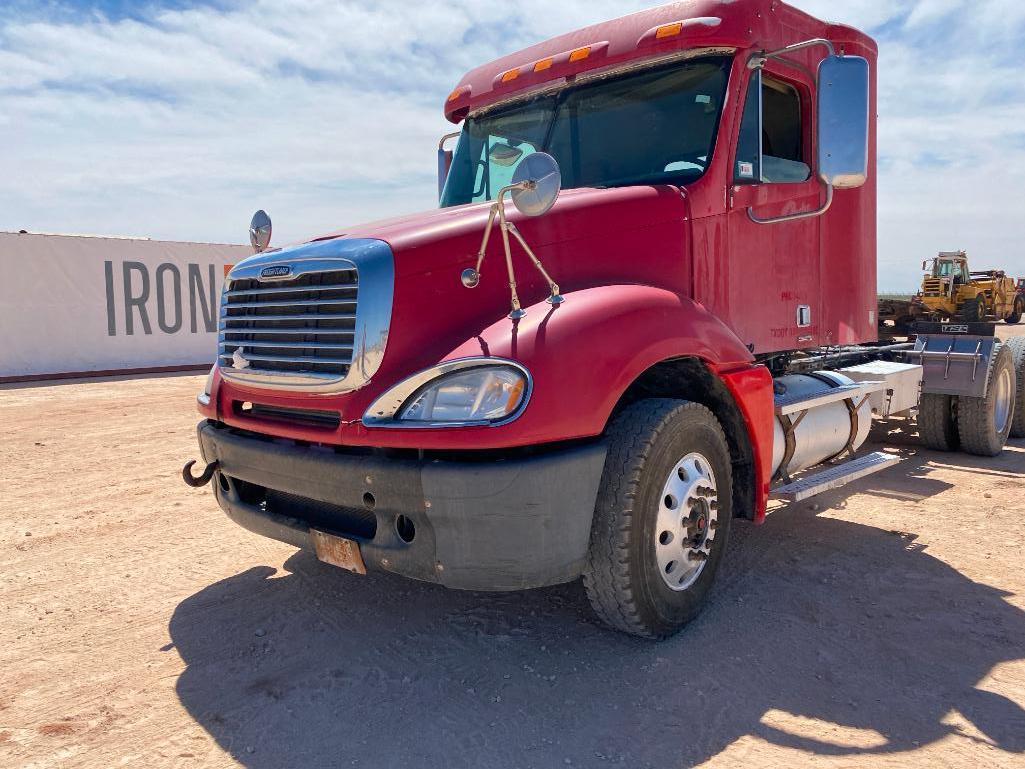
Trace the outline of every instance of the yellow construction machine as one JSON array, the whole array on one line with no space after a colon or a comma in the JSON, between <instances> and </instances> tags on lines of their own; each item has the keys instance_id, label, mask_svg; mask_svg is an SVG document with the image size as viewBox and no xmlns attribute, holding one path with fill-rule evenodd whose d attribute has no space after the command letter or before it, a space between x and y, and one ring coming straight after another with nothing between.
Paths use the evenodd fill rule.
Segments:
<instances>
[{"instance_id":1,"label":"yellow construction machine","mask_svg":"<svg viewBox=\"0 0 1025 769\"><path fill-rule=\"evenodd\" d=\"M936 258L923 263L923 269L926 273L916 304L920 305L928 317L937 320L954 319L970 323L1003 320L1010 324L1017 324L1025 313L1025 297L1017 291L1015 281L1000 270L970 271L966 251L941 252Z\"/></svg>"}]
</instances>

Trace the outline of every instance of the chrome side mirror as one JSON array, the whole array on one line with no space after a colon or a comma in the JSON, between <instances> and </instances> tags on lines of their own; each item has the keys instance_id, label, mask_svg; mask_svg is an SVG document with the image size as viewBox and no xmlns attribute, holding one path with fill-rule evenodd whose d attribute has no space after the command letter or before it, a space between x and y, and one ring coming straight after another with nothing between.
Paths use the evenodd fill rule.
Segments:
<instances>
[{"instance_id":1,"label":"chrome side mirror","mask_svg":"<svg viewBox=\"0 0 1025 769\"><path fill-rule=\"evenodd\" d=\"M818 76L818 172L822 182L837 189L851 189L863 186L868 178L869 154L869 114L870 72L867 60L856 56L831 56L820 62Z\"/></svg>"},{"instance_id":2,"label":"chrome side mirror","mask_svg":"<svg viewBox=\"0 0 1025 769\"><path fill-rule=\"evenodd\" d=\"M270 218L265 211L259 210L254 215L251 221L249 233L250 235L250 241L255 253L262 253L269 247L272 235L272 223Z\"/></svg>"},{"instance_id":3,"label":"chrome side mirror","mask_svg":"<svg viewBox=\"0 0 1025 769\"><path fill-rule=\"evenodd\" d=\"M551 155L544 153L535 153L525 157L520 163L513 175L510 193L514 206L525 216L535 217L542 216L550 210L557 200L561 191L561 172L557 162Z\"/></svg>"}]
</instances>

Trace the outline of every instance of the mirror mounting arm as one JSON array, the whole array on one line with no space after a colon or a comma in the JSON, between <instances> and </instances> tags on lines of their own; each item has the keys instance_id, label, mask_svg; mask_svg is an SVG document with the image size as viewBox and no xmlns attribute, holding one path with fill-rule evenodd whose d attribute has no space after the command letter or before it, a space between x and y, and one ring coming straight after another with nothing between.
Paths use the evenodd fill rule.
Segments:
<instances>
[{"instance_id":1,"label":"mirror mounting arm","mask_svg":"<svg viewBox=\"0 0 1025 769\"><path fill-rule=\"evenodd\" d=\"M869 120L870 86L868 63L863 57L838 55L832 42L822 37L793 44L774 51L754 53L746 65L759 76L768 61L774 59L794 65L787 57L795 52L817 47L826 48L827 54L819 64L816 77L817 95L816 123L818 130L816 145L818 153L816 168L819 180L826 189L825 201L815 210L766 219L759 218L751 207L747 209L748 218L759 226L819 217L829 211L833 203L835 189L853 189L866 184L869 167Z\"/></svg>"},{"instance_id":2,"label":"mirror mounting arm","mask_svg":"<svg viewBox=\"0 0 1025 769\"><path fill-rule=\"evenodd\" d=\"M748 69L757 70L763 69L769 59L779 59L796 66L804 67L787 59L790 54L810 48L822 46L826 48L829 56L835 56L835 48L832 42L823 38L816 38L787 46L781 49L769 52L763 51L752 56L748 63ZM755 214L754 209L749 207L747 211L749 219L756 224L765 225L781 223L817 217L826 213L832 206L834 195L834 189L832 184L823 184L826 188L826 199L821 207L812 211L798 213L774 218L762 219Z\"/></svg>"},{"instance_id":3,"label":"mirror mounting arm","mask_svg":"<svg viewBox=\"0 0 1025 769\"><path fill-rule=\"evenodd\" d=\"M564 302L559 287L549 275L536 255L514 224L507 219L504 201L505 196L513 191L535 189L537 185L532 179L507 186L500 190L490 210L475 268L465 270L461 277L463 285L468 288L476 288L480 282L480 272L495 223L497 218L502 238L511 297L511 310L508 317L514 320L524 317L527 313L522 308L517 291L517 286L511 251L510 234L518 242L549 286L550 294L548 303L556 306Z\"/></svg>"},{"instance_id":4,"label":"mirror mounting arm","mask_svg":"<svg viewBox=\"0 0 1025 769\"><path fill-rule=\"evenodd\" d=\"M768 59L773 58L777 58L782 59L795 52L813 47L822 46L827 48L830 56L835 56L835 48L832 42L823 38L818 38L794 44L771 52L762 52L753 56L748 63L748 69L760 69L764 67Z\"/></svg>"},{"instance_id":5,"label":"mirror mounting arm","mask_svg":"<svg viewBox=\"0 0 1025 769\"><path fill-rule=\"evenodd\" d=\"M517 185L512 185L503 189L499 193L495 204L497 208L508 274L509 284L511 295L511 310L509 314L510 319L517 320L525 316L527 312L522 309L518 295L509 237L509 224L507 220L503 199L506 193L516 188L525 188L526 181Z\"/></svg>"},{"instance_id":6,"label":"mirror mounting arm","mask_svg":"<svg viewBox=\"0 0 1025 769\"><path fill-rule=\"evenodd\" d=\"M445 149L445 144L452 139L457 138L461 136L461 132L455 132L444 135L440 140L438 146L438 195L440 200L443 195L445 185L451 165L453 157L453 151Z\"/></svg>"}]
</instances>

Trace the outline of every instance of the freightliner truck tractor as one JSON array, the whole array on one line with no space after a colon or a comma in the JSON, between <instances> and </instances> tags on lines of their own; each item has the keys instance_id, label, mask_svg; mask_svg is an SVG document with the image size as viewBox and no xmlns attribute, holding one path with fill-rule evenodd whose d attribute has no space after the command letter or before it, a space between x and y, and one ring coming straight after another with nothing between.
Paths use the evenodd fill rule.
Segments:
<instances>
[{"instance_id":1,"label":"freightliner truck tractor","mask_svg":"<svg viewBox=\"0 0 1025 769\"><path fill-rule=\"evenodd\" d=\"M795 502L895 464L895 454L862 452L873 417L919 413L923 437L932 447L996 455L1013 429L1022 434L1021 350L997 342L986 323L923 327L909 344L878 344L876 311L876 43L852 27L822 22L777 0L687 0L565 34L472 70L444 98L444 113L457 131L439 145L440 208L271 249L269 217L259 211L249 233L257 254L231 269L222 296L218 358L199 400L199 443L205 470L183 472L190 486L209 484L228 517L253 532L311 550L322 560L357 573L388 572L463 590L512 591L582 580L596 615L613 628L643 637L666 638L693 618L708 598L735 518L762 523L770 498Z\"/></svg>"}]
</instances>

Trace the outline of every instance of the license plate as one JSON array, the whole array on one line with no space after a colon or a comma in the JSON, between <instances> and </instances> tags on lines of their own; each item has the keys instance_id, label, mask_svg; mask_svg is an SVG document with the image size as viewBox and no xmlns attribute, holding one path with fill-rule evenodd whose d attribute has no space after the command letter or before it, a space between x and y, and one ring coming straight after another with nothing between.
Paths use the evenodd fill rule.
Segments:
<instances>
[{"instance_id":1,"label":"license plate","mask_svg":"<svg viewBox=\"0 0 1025 769\"><path fill-rule=\"evenodd\" d=\"M366 568L357 542L316 530L311 529L310 533L317 557L322 562L362 575L366 574Z\"/></svg>"}]
</instances>

